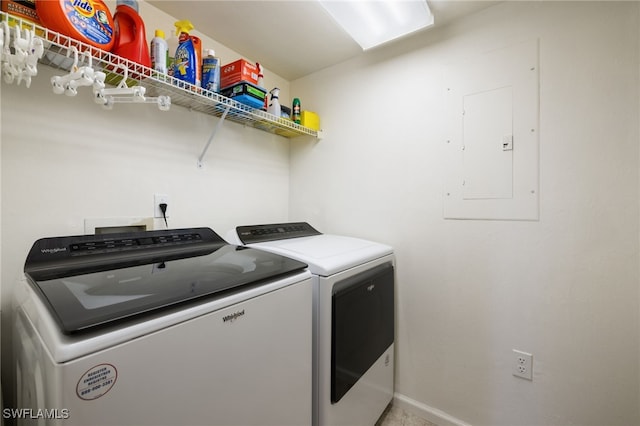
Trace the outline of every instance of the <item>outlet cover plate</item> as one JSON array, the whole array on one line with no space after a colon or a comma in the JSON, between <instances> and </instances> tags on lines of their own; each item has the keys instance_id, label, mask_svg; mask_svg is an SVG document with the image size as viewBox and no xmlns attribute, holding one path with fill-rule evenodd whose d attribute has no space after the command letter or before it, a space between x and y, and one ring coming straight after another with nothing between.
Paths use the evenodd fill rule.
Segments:
<instances>
[{"instance_id":1,"label":"outlet cover plate","mask_svg":"<svg viewBox=\"0 0 640 426\"><path fill-rule=\"evenodd\" d=\"M519 350L513 349L512 370L512 374L517 377L532 381L533 379L533 355Z\"/></svg>"}]
</instances>

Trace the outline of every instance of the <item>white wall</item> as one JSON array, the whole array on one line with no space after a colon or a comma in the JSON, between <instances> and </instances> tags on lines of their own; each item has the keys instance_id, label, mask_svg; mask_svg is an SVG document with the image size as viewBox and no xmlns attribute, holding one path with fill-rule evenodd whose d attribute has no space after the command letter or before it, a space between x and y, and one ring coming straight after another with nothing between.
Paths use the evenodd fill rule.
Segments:
<instances>
[{"instance_id":1,"label":"white wall","mask_svg":"<svg viewBox=\"0 0 640 426\"><path fill-rule=\"evenodd\" d=\"M289 140L230 122L224 123L204 158L205 169L197 169L197 160L218 119L174 105L169 112L161 112L153 105L116 104L112 111L105 111L93 102L90 88L81 88L77 97L55 96L49 83L51 76L66 73L42 65L30 88L2 83L1 110L1 168L2 200L1 220L2 254L1 285L3 325L2 340L3 382L11 375L10 304L13 285L21 274L27 252L36 239L48 236L83 234L85 218L153 217L153 195L157 193L169 194L169 226L173 228L200 226L210 227L223 236L227 230L238 224L286 221L288 217L289 187ZM149 35L156 28L170 27L175 19L159 12L143 2L141 8ZM225 63L242 57L203 36L204 46L214 46ZM288 91L288 82L266 71L270 81ZM163 221L155 220L156 227L164 228Z\"/></svg>"},{"instance_id":2,"label":"white wall","mask_svg":"<svg viewBox=\"0 0 640 426\"><path fill-rule=\"evenodd\" d=\"M410 41L401 42L294 82L290 90L303 100L303 108L319 112L326 137L321 142L295 138L289 165L289 141L227 122L205 158L206 170L197 170L196 159L217 119L176 107L164 114L149 105L117 105L112 112L102 111L85 92L76 99L53 95L47 81L54 72L43 68L30 89L1 84L1 259L3 334L3 375L7 374L5 354L10 348L6 307L30 245L38 237L82 233L84 217L151 216L154 192L171 195L170 226L209 226L222 232L237 223L306 219L323 231L364 237L393 244L398 257L397 393L416 401L415 409L436 416L445 414L476 425L558 424L640 424L639 207L639 88L638 3L508 2ZM442 218L443 144L442 70L447 63L535 38L540 38L540 221L530 222L447 221ZM510 351L514 348L534 353L534 379L531 383L510 376ZM158 24L147 22L147 33L170 26L172 19L160 16Z\"/></svg>"},{"instance_id":3,"label":"white wall","mask_svg":"<svg viewBox=\"0 0 640 426\"><path fill-rule=\"evenodd\" d=\"M309 220L322 231L364 237L389 243L396 248L398 269L397 302L397 394L414 401L413 409L444 423L446 419L478 425L640 425L639 220L638 4L634 2L505 2L444 28L431 30L418 37L367 53L359 58L292 82L291 91L302 99L303 108L319 112L326 137L319 142L292 143L291 182L291 220ZM444 121L442 71L447 64L537 38L540 44L540 220L523 222L443 220L442 209ZM511 376L511 352L514 347L534 354L534 380L530 382Z\"/></svg>"}]
</instances>

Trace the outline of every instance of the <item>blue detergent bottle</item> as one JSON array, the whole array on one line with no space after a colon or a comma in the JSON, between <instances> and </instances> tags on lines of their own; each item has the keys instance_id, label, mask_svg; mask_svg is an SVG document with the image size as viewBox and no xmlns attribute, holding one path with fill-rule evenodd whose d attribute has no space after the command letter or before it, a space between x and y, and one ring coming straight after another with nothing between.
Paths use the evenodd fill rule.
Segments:
<instances>
[{"instance_id":1,"label":"blue detergent bottle","mask_svg":"<svg viewBox=\"0 0 640 426\"><path fill-rule=\"evenodd\" d=\"M212 48L205 51L205 57L203 58L202 71L202 87L207 90L217 93L220 91L220 60L215 56L215 52Z\"/></svg>"},{"instance_id":2,"label":"blue detergent bottle","mask_svg":"<svg viewBox=\"0 0 640 426\"><path fill-rule=\"evenodd\" d=\"M196 84L197 74L197 70L199 66L195 48L193 41L188 32L194 29L194 27L189 20L185 20L175 22L176 30L176 34L179 35L179 44L175 54L173 68L173 77L184 82L192 84Z\"/></svg>"}]
</instances>

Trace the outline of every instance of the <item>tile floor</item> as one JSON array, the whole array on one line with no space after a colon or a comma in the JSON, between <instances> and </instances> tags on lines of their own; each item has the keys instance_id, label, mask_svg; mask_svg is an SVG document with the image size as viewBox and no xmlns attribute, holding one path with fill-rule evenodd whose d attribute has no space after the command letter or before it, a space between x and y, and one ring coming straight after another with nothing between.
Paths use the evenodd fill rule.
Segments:
<instances>
[{"instance_id":1,"label":"tile floor","mask_svg":"<svg viewBox=\"0 0 640 426\"><path fill-rule=\"evenodd\" d=\"M437 426L437 425L394 406L390 405L384 412L378 421L375 426Z\"/></svg>"}]
</instances>

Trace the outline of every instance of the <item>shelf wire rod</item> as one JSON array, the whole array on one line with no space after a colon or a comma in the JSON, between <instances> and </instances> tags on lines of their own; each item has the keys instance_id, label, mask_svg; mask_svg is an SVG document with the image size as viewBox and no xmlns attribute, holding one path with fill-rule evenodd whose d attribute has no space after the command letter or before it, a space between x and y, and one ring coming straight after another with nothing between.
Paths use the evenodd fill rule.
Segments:
<instances>
[{"instance_id":1,"label":"shelf wire rod","mask_svg":"<svg viewBox=\"0 0 640 426\"><path fill-rule=\"evenodd\" d=\"M226 106L224 111L220 117L209 138L198 160L198 167L201 168L203 167L203 159L208 149L216 134L222 125L227 115L231 108L231 104Z\"/></svg>"}]
</instances>

